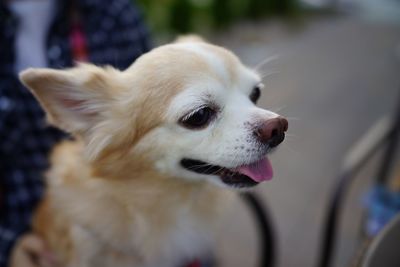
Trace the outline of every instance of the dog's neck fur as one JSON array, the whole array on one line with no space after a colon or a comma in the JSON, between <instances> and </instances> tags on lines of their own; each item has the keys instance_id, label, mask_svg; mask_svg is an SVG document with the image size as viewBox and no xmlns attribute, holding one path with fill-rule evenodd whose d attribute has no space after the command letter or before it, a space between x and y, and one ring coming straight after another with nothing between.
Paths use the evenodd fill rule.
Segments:
<instances>
[{"instance_id":1,"label":"dog's neck fur","mask_svg":"<svg viewBox=\"0 0 400 267\"><path fill-rule=\"evenodd\" d=\"M164 251L164 242L189 243L193 241L178 241L182 238L173 237L179 235L180 228L190 227L190 232L194 230L201 236L215 226L215 220L223 207L222 203L227 199L222 196L231 195L228 191L214 186L204 181L200 182L188 181L164 176L154 171L150 171L118 179L92 176L91 166L82 157L82 144L78 142L65 142L56 148L52 157L52 168L48 174L49 183L48 194L52 194L50 206L59 213L60 221L70 220L68 224L72 224L81 229L91 229L89 236L100 246L107 246L109 250L137 252L139 260L145 262L160 254L172 254ZM177 244L175 250L181 250L188 244ZM36 224L44 228L43 222ZM173 249L173 244L167 249ZM199 251L205 248L195 248Z\"/></svg>"}]
</instances>

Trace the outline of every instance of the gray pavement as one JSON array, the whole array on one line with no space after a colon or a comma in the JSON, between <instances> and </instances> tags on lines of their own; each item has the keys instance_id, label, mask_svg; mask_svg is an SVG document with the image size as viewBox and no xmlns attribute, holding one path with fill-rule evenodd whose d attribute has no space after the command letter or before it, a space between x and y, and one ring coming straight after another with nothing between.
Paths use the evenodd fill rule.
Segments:
<instances>
[{"instance_id":1,"label":"gray pavement","mask_svg":"<svg viewBox=\"0 0 400 267\"><path fill-rule=\"evenodd\" d=\"M278 111L289 118L289 133L287 139L278 151L271 156L275 172L275 176L273 180L262 185L256 190L270 207L276 224L279 244L279 266L286 267L315 266L323 216L329 195L334 183L344 156L349 147L380 117L393 111L400 84L400 63L395 56L396 50L400 51L400 26L379 24L346 17L312 18L302 22L300 26L286 26L278 22L264 22L256 24L244 24L216 37L213 41L229 48L239 55L246 64L253 66L270 56L278 54L280 58L268 64L263 69L264 73L276 70L280 72L265 78L265 87L260 104L263 107ZM255 258L257 254L256 233L250 216L242 205L238 201L222 232L218 248L222 265L232 267L255 266ZM340 247L336 259L337 266L345 266L354 251L361 206L359 200L368 183L361 182L350 198L343 224ZM374 173L370 171L363 173L365 182Z\"/></svg>"}]
</instances>

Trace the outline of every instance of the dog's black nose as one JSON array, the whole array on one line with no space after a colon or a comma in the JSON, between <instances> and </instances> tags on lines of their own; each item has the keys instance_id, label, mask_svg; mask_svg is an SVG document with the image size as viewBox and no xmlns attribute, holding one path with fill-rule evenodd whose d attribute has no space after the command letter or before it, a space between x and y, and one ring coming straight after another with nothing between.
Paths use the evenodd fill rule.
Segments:
<instances>
[{"instance_id":1,"label":"dog's black nose","mask_svg":"<svg viewBox=\"0 0 400 267\"><path fill-rule=\"evenodd\" d=\"M267 120L255 129L254 133L257 138L258 138L260 142L267 144L271 147L275 147L281 143L284 140L285 136L285 132L287 131L288 127L288 122L285 118L281 117L277 117L277 118Z\"/></svg>"}]
</instances>

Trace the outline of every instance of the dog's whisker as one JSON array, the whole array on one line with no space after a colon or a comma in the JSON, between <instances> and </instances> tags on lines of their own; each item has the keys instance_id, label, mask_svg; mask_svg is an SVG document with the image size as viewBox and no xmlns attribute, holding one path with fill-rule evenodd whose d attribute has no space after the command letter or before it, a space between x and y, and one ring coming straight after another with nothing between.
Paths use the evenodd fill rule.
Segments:
<instances>
[{"instance_id":1,"label":"dog's whisker","mask_svg":"<svg viewBox=\"0 0 400 267\"><path fill-rule=\"evenodd\" d=\"M194 167L202 167L210 165L211 164L205 163L201 163L203 164L191 165Z\"/></svg>"},{"instance_id":2,"label":"dog's whisker","mask_svg":"<svg viewBox=\"0 0 400 267\"><path fill-rule=\"evenodd\" d=\"M208 171L210 170L214 167L215 167L214 165L210 164L202 164L200 165L196 165L188 168L189 170L193 170L193 171L204 168L205 167L209 167L203 171L206 173L210 172ZM214 175L218 173L224 169L224 167L220 167L219 169L208 174L210 175Z\"/></svg>"},{"instance_id":3,"label":"dog's whisker","mask_svg":"<svg viewBox=\"0 0 400 267\"><path fill-rule=\"evenodd\" d=\"M213 165L207 164L200 164L198 165L194 165L190 167L188 167L188 169L193 170L197 170L204 167L209 167Z\"/></svg>"},{"instance_id":4,"label":"dog's whisker","mask_svg":"<svg viewBox=\"0 0 400 267\"><path fill-rule=\"evenodd\" d=\"M282 146L282 148L287 150L291 153L293 153L297 155L300 155L300 152L289 145L289 142L285 142ZM290 141L289 139L288 141Z\"/></svg>"},{"instance_id":5,"label":"dog's whisker","mask_svg":"<svg viewBox=\"0 0 400 267\"><path fill-rule=\"evenodd\" d=\"M285 118L289 121L298 121L302 119L298 117L286 117L285 115Z\"/></svg>"},{"instance_id":6,"label":"dog's whisker","mask_svg":"<svg viewBox=\"0 0 400 267\"><path fill-rule=\"evenodd\" d=\"M190 170L197 170L202 168L205 167L210 166L208 165L203 165L201 166L192 166L187 168Z\"/></svg>"},{"instance_id":7,"label":"dog's whisker","mask_svg":"<svg viewBox=\"0 0 400 267\"><path fill-rule=\"evenodd\" d=\"M217 174L226 168L222 167L220 167L220 168L212 173L212 175L216 175Z\"/></svg>"},{"instance_id":8,"label":"dog's whisker","mask_svg":"<svg viewBox=\"0 0 400 267\"><path fill-rule=\"evenodd\" d=\"M277 70L272 70L274 71L271 71L261 74L261 78L263 81L267 78L271 76L272 75L281 73Z\"/></svg>"},{"instance_id":9,"label":"dog's whisker","mask_svg":"<svg viewBox=\"0 0 400 267\"><path fill-rule=\"evenodd\" d=\"M282 107L275 108L271 108L271 112L272 111L276 113L279 113L287 107L285 106L280 106Z\"/></svg>"},{"instance_id":10,"label":"dog's whisker","mask_svg":"<svg viewBox=\"0 0 400 267\"><path fill-rule=\"evenodd\" d=\"M210 164L209 164L208 168L204 171L207 172L213 168L214 166Z\"/></svg>"},{"instance_id":11,"label":"dog's whisker","mask_svg":"<svg viewBox=\"0 0 400 267\"><path fill-rule=\"evenodd\" d=\"M240 155L236 154L234 160L235 165L242 164L243 164L243 160L239 160L239 156Z\"/></svg>"},{"instance_id":12,"label":"dog's whisker","mask_svg":"<svg viewBox=\"0 0 400 267\"><path fill-rule=\"evenodd\" d=\"M237 162L238 154L235 154L232 160L231 161L231 165L235 165L233 166L237 165Z\"/></svg>"},{"instance_id":13,"label":"dog's whisker","mask_svg":"<svg viewBox=\"0 0 400 267\"><path fill-rule=\"evenodd\" d=\"M257 71L261 69L262 67L268 63L269 63L279 58L279 55L277 54L266 58L257 64L253 67L251 68L256 71Z\"/></svg>"},{"instance_id":14,"label":"dog's whisker","mask_svg":"<svg viewBox=\"0 0 400 267\"><path fill-rule=\"evenodd\" d=\"M285 133L285 136L288 137L297 137L295 138L299 137L295 134L291 133Z\"/></svg>"}]
</instances>

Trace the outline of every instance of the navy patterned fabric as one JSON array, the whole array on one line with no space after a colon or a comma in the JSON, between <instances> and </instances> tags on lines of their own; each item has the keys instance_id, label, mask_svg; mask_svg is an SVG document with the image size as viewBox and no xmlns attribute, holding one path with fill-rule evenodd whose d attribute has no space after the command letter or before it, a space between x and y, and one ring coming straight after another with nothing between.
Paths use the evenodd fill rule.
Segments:
<instances>
[{"instance_id":1,"label":"navy patterned fabric","mask_svg":"<svg viewBox=\"0 0 400 267\"><path fill-rule=\"evenodd\" d=\"M46 124L43 111L30 93L20 83L14 70L14 62L15 56L14 45L15 35L18 28L18 22L0 0L0 267L6 267L10 251L16 239L23 233L28 230L31 214L43 192L43 173L48 167L48 154L54 144L66 137L64 133ZM108 64L121 69L127 68L136 58L149 49L148 32L142 22L141 16L136 7L128 0L115 0L111 1L93 0L83 0L75 1L76 5L72 6L73 1L67 0L63 1L59 0L56 15L48 34L47 45L47 52L49 67L56 68L68 67L73 65L73 58L69 41L71 8L75 10L80 14L84 34L86 38L89 61L99 65Z\"/></svg>"}]
</instances>

